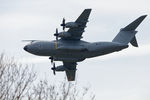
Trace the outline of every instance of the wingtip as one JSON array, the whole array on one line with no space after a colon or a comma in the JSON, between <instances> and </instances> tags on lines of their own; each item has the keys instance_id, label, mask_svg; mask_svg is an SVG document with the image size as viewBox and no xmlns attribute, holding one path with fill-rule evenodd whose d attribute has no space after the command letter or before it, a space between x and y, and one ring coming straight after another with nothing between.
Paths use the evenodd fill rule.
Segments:
<instances>
[{"instance_id":1,"label":"wingtip","mask_svg":"<svg viewBox=\"0 0 150 100\"><path fill-rule=\"evenodd\" d=\"M84 10L92 10L92 8L87 8Z\"/></svg>"},{"instance_id":2,"label":"wingtip","mask_svg":"<svg viewBox=\"0 0 150 100\"><path fill-rule=\"evenodd\" d=\"M139 19L144 20L147 16L148 15L143 15L138 18Z\"/></svg>"},{"instance_id":3,"label":"wingtip","mask_svg":"<svg viewBox=\"0 0 150 100\"><path fill-rule=\"evenodd\" d=\"M146 17L149 15L142 15L141 17L145 18Z\"/></svg>"}]
</instances>

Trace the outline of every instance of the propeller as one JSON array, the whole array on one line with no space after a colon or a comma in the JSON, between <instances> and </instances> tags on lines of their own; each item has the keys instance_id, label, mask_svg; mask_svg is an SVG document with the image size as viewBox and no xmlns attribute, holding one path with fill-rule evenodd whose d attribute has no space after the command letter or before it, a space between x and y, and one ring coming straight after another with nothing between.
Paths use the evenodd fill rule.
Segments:
<instances>
[{"instance_id":1,"label":"propeller","mask_svg":"<svg viewBox=\"0 0 150 100\"><path fill-rule=\"evenodd\" d=\"M65 26L66 26L65 22L65 18L63 18L61 26L63 27L63 30L65 30Z\"/></svg>"},{"instance_id":2,"label":"propeller","mask_svg":"<svg viewBox=\"0 0 150 100\"><path fill-rule=\"evenodd\" d=\"M59 37L58 30L56 27L56 33L53 35L56 36L56 40L58 40L58 35Z\"/></svg>"},{"instance_id":3,"label":"propeller","mask_svg":"<svg viewBox=\"0 0 150 100\"><path fill-rule=\"evenodd\" d=\"M52 56L48 58L52 61L50 62L53 63L54 59L54 58Z\"/></svg>"},{"instance_id":4,"label":"propeller","mask_svg":"<svg viewBox=\"0 0 150 100\"><path fill-rule=\"evenodd\" d=\"M50 69L53 70L53 74L56 75L55 71L56 71L55 63L53 63L53 67Z\"/></svg>"}]
</instances>

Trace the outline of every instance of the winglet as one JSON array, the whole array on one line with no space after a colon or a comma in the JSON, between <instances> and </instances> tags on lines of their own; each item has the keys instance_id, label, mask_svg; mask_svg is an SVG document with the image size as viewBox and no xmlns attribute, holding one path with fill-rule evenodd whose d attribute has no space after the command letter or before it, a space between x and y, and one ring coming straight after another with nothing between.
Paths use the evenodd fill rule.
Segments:
<instances>
[{"instance_id":1,"label":"winglet","mask_svg":"<svg viewBox=\"0 0 150 100\"><path fill-rule=\"evenodd\" d=\"M132 31L136 29L139 25L145 18L147 15L142 15L144 16L141 16L131 23L121 30L124 31Z\"/></svg>"}]
</instances>

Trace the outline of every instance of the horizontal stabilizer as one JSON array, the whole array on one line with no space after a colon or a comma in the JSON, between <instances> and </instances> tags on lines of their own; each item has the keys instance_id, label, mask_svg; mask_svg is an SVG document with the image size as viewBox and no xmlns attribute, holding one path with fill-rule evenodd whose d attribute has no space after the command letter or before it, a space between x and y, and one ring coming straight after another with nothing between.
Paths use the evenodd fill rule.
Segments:
<instances>
[{"instance_id":1,"label":"horizontal stabilizer","mask_svg":"<svg viewBox=\"0 0 150 100\"><path fill-rule=\"evenodd\" d=\"M132 40L130 42L133 46L138 47L138 45L135 35Z\"/></svg>"},{"instance_id":2,"label":"horizontal stabilizer","mask_svg":"<svg viewBox=\"0 0 150 100\"><path fill-rule=\"evenodd\" d=\"M139 25L145 18L147 15L144 15L138 18L134 21L128 25L124 28L123 27L122 31L131 31L136 29Z\"/></svg>"}]
</instances>

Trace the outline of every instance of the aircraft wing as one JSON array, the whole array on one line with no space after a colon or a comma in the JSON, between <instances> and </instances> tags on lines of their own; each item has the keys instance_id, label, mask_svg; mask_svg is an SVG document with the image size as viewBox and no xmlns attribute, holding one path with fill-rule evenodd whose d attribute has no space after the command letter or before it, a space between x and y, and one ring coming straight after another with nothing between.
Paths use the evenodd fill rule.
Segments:
<instances>
[{"instance_id":1,"label":"aircraft wing","mask_svg":"<svg viewBox=\"0 0 150 100\"><path fill-rule=\"evenodd\" d=\"M82 34L83 34L85 28L88 21L89 16L91 12L91 9L85 9L82 13L77 19L75 22L75 23L79 24L79 27L70 28L67 32L71 34L71 38L70 36L69 39L81 39L82 38Z\"/></svg>"},{"instance_id":2,"label":"aircraft wing","mask_svg":"<svg viewBox=\"0 0 150 100\"><path fill-rule=\"evenodd\" d=\"M74 81L75 80L76 68L77 63L75 62L63 62L64 65L66 69L66 71L65 69L68 81Z\"/></svg>"}]
</instances>

